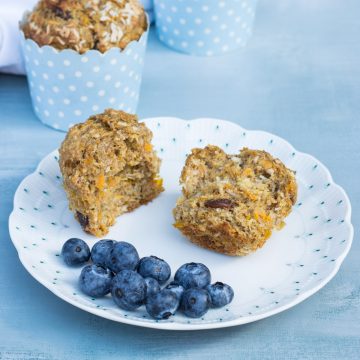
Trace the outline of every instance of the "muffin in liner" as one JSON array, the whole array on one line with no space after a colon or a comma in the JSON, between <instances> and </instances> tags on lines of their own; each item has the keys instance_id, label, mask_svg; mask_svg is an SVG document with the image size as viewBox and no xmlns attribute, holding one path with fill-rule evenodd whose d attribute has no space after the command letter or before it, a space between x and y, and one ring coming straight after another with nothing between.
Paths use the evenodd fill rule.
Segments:
<instances>
[{"instance_id":1,"label":"muffin in liner","mask_svg":"<svg viewBox=\"0 0 360 360\"><path fill-rule=\"evenodd\" d=\"M38 118L45 124L56 129L66 131L74 124L82 121L95 113L99 113L108 108L123 110L130 113L135 113L137 109L146 47L149 29L149 22L147 18L148 27L139 40L130 42L124 50L114 47L103 53L97 50L89 50L82 55L71 49L59 50L47 45L41 47L31 39L26 39L21 30L21 46L34 110Z\"/></svg>"},{"instance_id":2,"label":"muffin in liner","mask_svg":"<svg viewBox=\"0 0 360 360\"><path fill-rule=\"evenodd\" d=\"M160 40L168 46L178 51L194 55L203 56L211 56L228 52L245 45L251 35L256 8L257 0L209 0L205 1L199 0L154 0L154 8L157 33Z\"/></svg>"}]
</instances>

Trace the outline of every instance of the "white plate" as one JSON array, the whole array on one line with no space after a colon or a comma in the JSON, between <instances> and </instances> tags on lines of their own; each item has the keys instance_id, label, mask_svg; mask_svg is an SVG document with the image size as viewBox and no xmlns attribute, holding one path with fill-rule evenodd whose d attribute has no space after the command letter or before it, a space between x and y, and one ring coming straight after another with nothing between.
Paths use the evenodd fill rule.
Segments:
<instances>
[{"instance_id":1,"label":"white plate","mask_svg":"<svg viewBox=\"0 0 360 360\"><path fill-rule=\"evenodd\" d=\"M314 157L297 151L283 139L266 132L246 130L233 123L214 119L200 119L189 121L164 117L144 120L154 134L154 146L163 160L161 170L166 191L150 204L118 218L116 225L112 227L107 238L131 242L136 246L141 256L156 255L168 261L173 272L183 263L192 261L205 263L212 272L213 281L222 281L231 285L235 292L234 301L228 306L219 310L211 310L201 319L189 319L179 314L165 321L156 321L148 317L143 307L134 312L124 311L116 307L109 296L102 299L91 299L78 291L77 280L80 270L65 266L59 254L63 243L70 237L81 237L91 246L99 239L83 232L68 208L58 164L57 150L43 159L34 173L25 178L17 190L14 199L14 209L9 220L10 234L21 261L31 275L60 298L86 311L115 321L147 327L176 330L191 330L217 328L243 324L264 318L294 306L319 290L335 275L350 248L353 236L353 228L351 224L351 205L343 189L334 183L328 170ZM295 170L299 189L298 201L292 212L286 220L287 225L280 232L274 232L263 248L246 257L230 257L212 252L193 245L172 226L172 209L180 192L178 180L187 153L194 147L202 147L208 144L214 144L233 154L244 146L257 149L264 149L280 159L290 168Z\"/></svg>"}]
</instances>

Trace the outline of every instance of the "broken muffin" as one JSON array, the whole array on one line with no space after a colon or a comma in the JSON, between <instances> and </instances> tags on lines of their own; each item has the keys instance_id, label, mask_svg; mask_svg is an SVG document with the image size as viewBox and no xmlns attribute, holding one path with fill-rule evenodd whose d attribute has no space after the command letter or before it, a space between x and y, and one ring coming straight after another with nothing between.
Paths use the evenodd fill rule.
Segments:
<instances>
[{"instance_id":1,"label":"broken muffin","mask_svg":"<svg viewBox=\"0 0 360 360\"><path fill-rule=\"evenodd\" d=\"M203 149L193 149L187 159L181 175L182 195L178 200L173 212L175 220L174 226L193 242L203 247L228 255L246 255L263 246L272 233L273 229L281 229L284 224L284 219L291 211L297 196L297 186L294 172L290 170L278 159L273 158L270 154L264 151L244 148L237 155L228 155L223 150L216 146L209 145Z\"/></svg>"},{"instance_id":2,"label":"broken muffin","mask_svg":"<svg viewBox=\"0 0 360 360\"><path fill-rule=\"evenodd\" d=\"M163 191L162 180L159 175L160 160L153 149L151 142L152 138L152 133L144 123L138 122L137 116L120 111L108 109L104 113L92 116L85 122L74 126L70 129L60 148L60 157L59 161L64 183L64 188L68 197L70 210L74 212L75 216L85 231L99 237L106 234L110 226L114 224L117 216L131 211L155 198Z\"/></svg>"}]
</instances>

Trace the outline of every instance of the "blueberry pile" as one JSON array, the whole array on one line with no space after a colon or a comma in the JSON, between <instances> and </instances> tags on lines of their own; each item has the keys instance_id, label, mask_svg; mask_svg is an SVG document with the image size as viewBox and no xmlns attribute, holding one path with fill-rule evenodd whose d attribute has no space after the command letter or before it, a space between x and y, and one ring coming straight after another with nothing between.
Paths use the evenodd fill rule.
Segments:
<instances>
[{"instance_id":1,"label":"blueberry pile","mask_svg":"<svg viewBox=\"0 0 360 360\"><path fill-rule=\"evenodd\" d=\"M122 309L132 311L144 305L149 315L158 320L167 319L179 309L186 317L197 318L201 317L211 308L220 308L230 303L234 296L234 291L230 286L221 282L211 283L211 276L210 271L204 264L191 262L183 265L176 271L173 282L165 283L170 279L171 271L169 264L165 261L155 256L144 257L140 259L136 248L130 243L105 239L95 243L91 250L83 240L75 238L71 238L64 243L61 253L65 263L70 266L85 264L91 259L92 263L83 267L79 279L79 286L83 293L92 297L102 297L110 293L115 304Z\"/></svg>"}]
</instances>

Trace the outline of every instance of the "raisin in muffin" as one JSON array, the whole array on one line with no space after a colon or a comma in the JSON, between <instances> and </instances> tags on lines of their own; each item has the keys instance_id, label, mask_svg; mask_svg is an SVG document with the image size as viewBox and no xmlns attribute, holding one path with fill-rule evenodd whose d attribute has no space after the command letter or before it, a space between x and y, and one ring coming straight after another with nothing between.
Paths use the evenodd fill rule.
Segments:
<instances>
[{"instance_id":1,"label":"raisin in muffin","mask_svg":"<svg viewBox=\"0 0 360 360\"><path fill-rule=\"evenodd\" d=\"M223 150L216 146L209 145L203 149L193 149L187 159L181 175L180 182L183 186L182 195L178 200L173 212L175 220L174 226L178 229L193 242L203 247L229 255L246 255L263 246L272 233L273 229L280 229L284 224L284 219L291 211L297 196L297 186L294 174L291 170L287 169L283 163L266 152L258 150L242 149L237 155L228 155Z\"/></svg>"},{"instance_id":2,"label":"raisin in muffin","mask_svg":"<svg viewBox=\"0 0 360 360\"><path fill-rule=\"evenodd\" d=\"M138 40L142 34L147 28L147 21L144 9L140 4L138 0L40 0L34 10L26 16L22 25L22 29L26 38L35 41L39 46L48 45L60 50L65 49L73 49L81 54L91 49L95 49L104 52L113 47L124 49L128 43L134 40Z\"/></svg>"},{"instance_id":3,"label":"raisin in muffin","mask_svg":"<svg viewBox=\"0 0 360 360\"><path fill-rule=\"evenodd\" d=\"M110 226L114 224L116 217L124 213L129 212L157 197L163 191L162 180L159 175L160 160L151 146L152 133L144 123L140 123L135 115L128 114L122 111L108 109L104 113L92 116L86 122L72 126L61 146L59 163L64 182L64 186L69 202L69 206L85 231L97 236L101 236L107 233Z\"/></svg>"}]
</instances>

